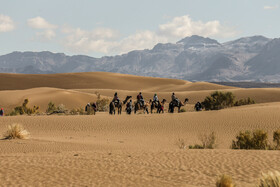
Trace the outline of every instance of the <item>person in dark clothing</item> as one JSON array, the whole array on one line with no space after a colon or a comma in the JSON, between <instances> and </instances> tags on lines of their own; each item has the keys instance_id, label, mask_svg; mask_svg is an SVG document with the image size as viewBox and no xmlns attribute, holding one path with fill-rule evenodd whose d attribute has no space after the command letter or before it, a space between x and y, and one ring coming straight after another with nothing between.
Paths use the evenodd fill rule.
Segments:
<instances>
[{"instance_id":1,"label":"person in dark clothing","mask_svg":"<svg viewBox=\"0 0 280 187\"><path fill-rule=\"evenodd\" d=\"M137 96L137 102L139 102L141 106L144 106L144 99L141 92L139 92L139 94Z\"/></svg>"},{"instance_id":2,"label":"person in dark clothing","mask_svg":"<svg viewBox=\"0 0 280 187\"><path fill-rule=\"evenodd\" d=\"M4 111L2 107L0 111L0 116L4 116Z\"/></svg>"},{"instance_id":3,"label":"person in dark clothing","mask_svg":"<svg viewBox=\"0 0 280 187\"><path fill-rule=\"evenodd\" d=\"M174 102L177 106L179 104L179 100L178 99L175 95L175 93L172 93L171 99L172 97L172 102Z\"/></svg>"},{"instance_id":4,"label":"person in dark clothing","mask_svg":"<svg viewBox=\"0 0 280 187\"><path fill-rule=\"evenodd\" d=\"M114 103L117 102L119 104L120 101L118 97L117 92L115 92L112 102Z\"/></svg>"},{"instance_id":5,"label":"person in dark clothing","mask_svg":"<svg viewBox=\"0 0 280 187\"><path fill-rule=\"evenodd\" d=\"M131 100L127 103L126 108L127 114L131 114L132 108L132 100Z\"/></svg>"},{"instance_id":6,"label":"person in dark clothing","mask_svg":"<svg viewBox=\"0 0 280 187\"><path fill-rule=\"evenodd\" d=\"M198 101L195 105L195 110L197 111L201 111L202 109L202 104Z\"/></svg>"}]
</instances>

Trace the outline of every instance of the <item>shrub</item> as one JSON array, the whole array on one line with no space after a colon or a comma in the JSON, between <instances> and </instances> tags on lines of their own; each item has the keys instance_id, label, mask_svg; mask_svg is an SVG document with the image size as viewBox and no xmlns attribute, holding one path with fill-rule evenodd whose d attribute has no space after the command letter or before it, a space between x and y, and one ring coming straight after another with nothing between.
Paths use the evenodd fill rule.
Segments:
<instances>
[{"instance_id":1,"label":"shrub","mask_svg":"<svg viewBox=\"0 0 280 187\"><path fill-rule=\"evenodd\" d=\"M68 111L64 105L63 104L59 104L57 107L53 102L49 102L48 105L48 109L47 107L46 113L51 114L60 113L64 113L65 115Z\"/></svg>"},{"instance_id":2,"label":"shrub","mask_svg":"<svg viewBox=\"0 0 280 187\"><path fill-rule=\"evenodd\" d=\"M72 109L70 112L70 115L84 115L85 113L83 109L84 108L80 108L76 109Z\"/></svg>"},{"instance_id":3,"label":"shrub","mask_svg":"<svg viewBox=\"0 0 280 187\"><path fill-rule=\"evenodd\" d=\"M98 112L99 111L108 111L109 105L108 107L109 103L109 99L105 98L101 98L103 99L98 99L96 102Z\"/></svg>"},{"instance_id":4,"label":"shrub","mask_svg":"<svg viewBox=\"0 0 280 187\"><path fill-rule=\"evenodd\" d=\"M216 136L214 132L210 133L209 135L205 134L204 134L200 136L200 140L202 144L201 145L199 144L195 144L194 146L190 145L189 148L190 149L214 149L216 146Z\"/></svg>"},{"instance_id":5,"label":"shrub","mask_svg":"<svg viewBox=\"0 0 280 187\"><path fill-rule=\"evenodd\" d=\"M176 143L177 146L181 149L185 149L186 148L186 144L184 139L179 138Z\"/></svg>"},{"instance_id":6,"label":"shrub","mask_svg":"<svg viewBox=\"0 0 280 187\"><path fill-rule=\"evenodd\" d=\"M48 103L48 107L46 111L46 113L53 113L57 108L53 102L52 101Z\"/></svg>"},{"instance_id":7,"label":"shrub","mask_svg":"<svg viewBox=\"0 0 280 187\"><path fill-rule=\"evenodd\" d=\"M280 149L280 129L276 131L274 131L273 136L273 142L277 145L275 147L276 149Z\"/></svg>"},{"instance_id":8,"label":"shrub","mask_svg":"<svg viewBox=\"0 0 280 187\"><path fill-rule=\"evenodd\" d=\"M262 130L256 130L252 133L251 131L240 132L236 137L237 140L232 142L232 149L267 149L268 147L268 137L267 132L265 132Z\"/></svg>"},{"instance_id":9,"label":"shrub","mask_svg":"<svg viewBox=\"0 0 280 187\"><path fill-rule=\"evenodd\" d=\"M23 106L18 106L14 108L14 110L8 115L18 115L29 114L27 115L35 114L39 112L38 109L39 111L39 106L33 106L33 108L28 108L27 105L29 101L28 99L25 99L22 105Z\"/></svg>"},{"instance_id":10,"label":"shrub","mask_svg":"<svg viewBox=\"0 0 280 187\"><path fill-rule=\"evenodd\" d=\"M246 99L241 99L237 101L235 101L235 97L232 92L224 92L216 91L211 94L211 95L206 97L202 103L203 108L205 108L205 110L218 110L229 107L236 106L246 105L251 104L255 104L255 101L249 97Z\"/></svg>"},{"instance_id":11,"label":"shrub","mask_svg":"<svg viewBox=\"0 0 280 187\"><path fill-rule=\"evenodd\" d=\"M13 125L9 125L8 128L7 132L4 134L4 138L7 139L28 139L30 135L30 133L26 130L25 130L21 124L11 124Z\"/></svg>"},{"instance_id":12,"label":"shrub","mask_svg":"<svg viewBox=\"0 0 280 187\"><path fill-rule=\"evenodd\" d=\"M201 143L202 141L202 146L205 148L210 149L214 149L214 148L216 145L216 136L214 132L210 133L209 135L205 134L200 137Z\"/></svg>"},{"instance_id":13,"label":"shrub","mask_svg":"<svg viewBox=\"0 0 280 187\"><path fill-rule=\"evenodd\" d=\"M241 99L237 101L235 101L234 106L240 106L244 105L255 104L255 101L249 97L246 99Z\"/></svg>"},{"instance_id":14,"label":"shrub","mask_svg":"<svg viewBox=\"0 0 280 187\"><path fill-rule=\"evenodd\" d=\"M206 97L204 101L202 102L202 106L207 110L217 110L222 109L226 107L230 107L234 105L234 101L235 97L232 92L228 92L224 93L219 91L216 91L211 94L211 95Z\"/></svg>"},{"instance_id":15,"label":"shrub","mask_svg":"<svg viewBox=\"0 0 280 187\"><path fill-rule=\"evenodd\" d=\"M280 173L276 171L273 173L274 172L269 172L266 174L262 174L262 178L261 178L258 186L261 187L280 187Z\"/></svg>"},{"instance_id":16,"label":"shrub","mask_svg":"<svg viewBox=\"0 0 280 187\"><path fill-rule=\"evenodd\" d=\"M235 186L232 181L232 178L230 176L226 175L222 175L216 182L216 187L233 187Z\"/></svg>"},{"instance_id":17,"label":"shrub","mask_svg":"<svg viewBox=\"0 0 280 187\"><path fill-rule=\"evenodd\" d=\"M181 107L180 112L186 112L186 109L182 108Z\"/></svg>"}]
</instances>

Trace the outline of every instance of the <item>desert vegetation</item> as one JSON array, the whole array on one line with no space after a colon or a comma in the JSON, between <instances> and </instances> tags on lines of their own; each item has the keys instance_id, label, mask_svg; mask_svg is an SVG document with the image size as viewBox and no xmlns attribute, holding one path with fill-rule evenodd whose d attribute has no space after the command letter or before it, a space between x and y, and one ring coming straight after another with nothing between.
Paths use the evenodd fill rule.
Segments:
<instances>
[{"instance_id":1,"label":"desert vegetation","mask_svg":"<svg viewBox=\"0 0 280 187\"><path fill-rule=\"evenodd\" d=\"M246 99L235 100L235 97L232 92L224 92L216 91L211 94L211 95L206 97L202 103L202 105L205 109L206 110L218 110L234 106L238 106L251 104L255 104L255 101L249 97Z\"/></svg>"},{"instance_id":2,"label":"desert vegetation","mask_svg":"<svg viewBox=\"0 0 280 187\"><path fill-rule=\"evenodd\" d=\"M273 132L273 142L274 144L269 143L268 138L268 133L263 130L258 130L250 131L246 130L248 131L242 131L236 136L236 140L234 140L233 139L231 148L234 149L247 149L272 150L279 150L280 146L280 130L277 130Z\"/></svg>"},{"instance_id":3,"label":"desert vegetation","mask_svg":"<svg viewBox=\"0 0 280 187\"><path fill-rule=\"evenodd\" d=\"M96 103L97 107L97 111L102 111L104 112L109 110L109 105L108 107L109 103L109 99L107 98L101 98L101 96L99 92L95 92L96 96L97 94L97 99Z\"/></svg>"},{"instance_id":4,"label":"desert vegetation","mask_svg":"<svg viewBox=\"0 0 280 187\"><path fill-rule=\"evenodd\" d=\"M216 182L216 187L233 187L235 186L232 180L231 176L225 175L221 175Z\"/></svg>"},{"instance_id":5,"label":"desert vegetation","mask_svg":"<svg viewBox=\"0 0 280 187\"><path fill-rule=\"evenodd\" d=\"M22 115L26 114L28 115L35 114L39 113L39 106L35 106L35 105L31 108L30 108L26 105L30 102L29 101L28 99L25 99L22 104L21 106L18 106L13 109L8 115L12 116L17 115Z\"/></svg>"},{"instance_id":6,"label":"desert vegetation","mask_svg":"<svg viewBox=\"0 0 280 187\"><path fill-rule=\"evenodd\" d=\"M276 171L274 172L269 172L265 174L263 172L262 177L260 180L258 187L280 187L280 173Z\"/></svg>"},{"instance_id":7,"label":"desert vegetation","mask_svg":"<svg viewBox=\"0 0 280 187\"><path fill-rule=\"evenodd\" d=\"M214 149L216 146L216 139L217 139L215 134L216 133L212 132L209 134L204 134L200 135L199 140L200 138L201 144L190 145L189 148L190 149Z\"/></svg>"},{"instance_id":8,"label":"desert vegetation","mask_svg":"<svg viewBox=\"0 0 280 187\"><path fill-rule=\"evenodd\" d=\"M26 130L24 128L21 124L13 124L8 126L8 129L4 135L4 139L28 139L30 137L30 133Z\"/></svg>"},{"instance_id":9,"label":"desert vegetation","mask_svg":"<svg viewBox=\"0 0 280 187\"><path fill-rule=\"evenodd\" d=\"M46 112L48 114L56 114L60 113L61 115L61 113L66 114L68 111L66 108L63 104L59 104L57 107L53 102L49 102L48 105Z\"/></svg>"}]
</instances>

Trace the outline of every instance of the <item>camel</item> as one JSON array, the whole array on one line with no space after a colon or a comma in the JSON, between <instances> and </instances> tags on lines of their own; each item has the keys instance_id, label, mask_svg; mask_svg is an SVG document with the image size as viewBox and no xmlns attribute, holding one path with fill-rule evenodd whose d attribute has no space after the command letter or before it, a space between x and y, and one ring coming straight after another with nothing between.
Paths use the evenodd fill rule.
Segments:
<instances>
[{"instance_id":1,"label":"camel","mask_svg":"<svg viewBox=\"0 0 280 187\"><path fill-rule=\"evenodd\" d=\"M162 102L160 102L156 103L151 100L150 99L151 107L151 114L153 111L153 109L157 109L157 113L161 113L160 112L164 113L164 112L163 108L166 101L166 99L163 99Z\"/></svg>"},{"instance_id":2,"label":"camel","mask_svg":"<svg viewBox=\"0 0 280 187\"><path fill-rule=\"evenodd\" d=\"M172 101L169 103L169 107L168 112L173 113L174 112L174 108L177 107L178 107L178 113L180 113L180 108L186 104L189 100L188 98L185 98L184 102L180 101L178 102L180 103L174 102L176 101Z\"/></svg>"},{"instance_id":3,"label":"camel","mask_svg":"<svg viewBox=\"0 0 280 187\"><path fill-rule=\"evenodd\" d=\"M94 116L97 110L97 104L93 102L88 103L85 107L85 111L88 115L93 114Z\"/></svg>"},{"instance_id":4,"label":"camel","mask_svg":"<svg viewBox=\"0 0 280 187\"><path fill-rule=\"evenodd\" d=\"M115 114L115 108L119 109L118 110L118 114L120 115L122 111L122 106L131 98L133 97L131 96L127 96L125 100L122 102L110 102L109 107L109 114L113 115L112 114L116 115Z\"/></svg>"},{"instance_id":5,"label":"camel","mask_svg":"<svg viewBox=\"0 0 280 187\"><path fill-rule=\"evenodd\" d=\"M142 107L139 102L136 102L134 108L134 113L136 114L137 111L141 109L143 109L144 113L144 115L146 110L147 114L149 114L148 107L149 109L150 103L148 102L144 102L144 104Z\"/></svg>"}]
</instances>

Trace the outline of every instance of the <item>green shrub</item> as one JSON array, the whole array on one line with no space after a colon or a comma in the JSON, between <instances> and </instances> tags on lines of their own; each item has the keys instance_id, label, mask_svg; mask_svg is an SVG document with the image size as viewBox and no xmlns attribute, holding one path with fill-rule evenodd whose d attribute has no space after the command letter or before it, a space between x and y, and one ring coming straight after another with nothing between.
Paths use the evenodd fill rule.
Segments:
<instances>
[{"instance_id":1,"label":"green shrub","mask_svg":"<svg viewBox=\"0 0 280 187\"><path fill-rule=\"evenodd\" d=\"M218 110L229 107L236 106L246 105L251 104L255 104L255 101L249 97L246 99L241 99L237 101L235 101L235 97L232 92L224 92L216 91L211 94L211 95L206 97L202 103L203 108L205 108L205 110Z\"/></svg>"},{"instance_id":2,"label":"green shrub","mask_svg":"<svg viewBox=\"0 0 280 187\"><path fill-rule=\"evenodd\" d=\"M103 99L98 99L96 102L98 112L99 111L108 111L109 105L109 99L105 98L101 98Z\"/></svg>"},{"instance_id":3,"label":"green shrub","mask_svg":"<svg viewBox=\"0 0 280 187\"><path fill-rule=\"evenodd\" d=\"M189 148L190 149L205 149L202 145L196 144L194 146L190 145Z\"/></svg>"},{"instance_id":4,"label":"green shrub","mask_svg":"<svg viewBox=\"0 0 280 187\"><path fill-rule=\"evenodd\" d=\"M273 141L276 145L275 144L275 149L280 149L280 129L276 131L274 131L273 136Z\"/></svg>"},{"instance_id":5,"label":"green shrub","mask_svg":"<svg viewBox=\"0 0 280 187\"><path fill-rule=\"evenodd\" d=\"M230 176L226 175L222 175L216 182L216 187L233 187L235 186L232 181L232 178Z\"/></svg>"},{"instance_id":6,"label":"green shrub","mask_svg":"<svg viewBox=\"0 0 280 187\"><path fill-rule=\"evenodd\" d=\"M265 132L262 130L256 130L252 133L251 131L240 132L236 137L237 140L232 142L232 149L267 149L268 147L268 137L267 132Z\"/></svg>"},{"instance_id":7,"label":"green shrub","mask_svg":"<svg viewBox=\"0 0 280 187\"><path fill-rule=\"evenodd\" d=\"M19 106L15 107L13 111L9 114L10 116L15 115L20 115L29 114L27 115L35 114L39 113L39 106L33 106L33 108L28 108L27 105L29 101L28 99L25 99L22 105L23 106Z\"/></svg>"},{"instance_id":8,"label":"green shrub","mask_svg":"<svg viewBox=\"0 0 280 187\"><path fill-rule=\"evenodd\" d=\"M53 113L57 108L53 102L52 101L48 103L48 107L46 111L46 113Z\"/></svg>"},{"instance_id":9,"label":"green shrub","mask_svg":"<svg viewBox=\"0 0 280 187\"><path fill-rule=\"evenodd\" d=\"M237 101L235 101L234 106L240 106L244 105L255 104L255 101L249 97L246 99L241 99Z\"/></svg>"},{"instance_id":10,"label":"green shrub","mask_svg":"<svg viewBox=\"0 0 280 187\"><path fill-rule=\"evenodd\" d=\"M204 101L202 102L202 106L207 110L217 110L222 109L228 107L230 107L234 105L234 101L235 97L232 92L228 92L224 93L219 91L216 91L211 94L211 95L206 97Z\"/></svg>"}]
</instances>

